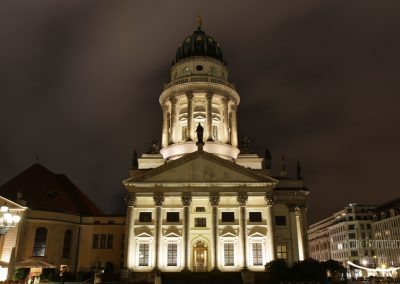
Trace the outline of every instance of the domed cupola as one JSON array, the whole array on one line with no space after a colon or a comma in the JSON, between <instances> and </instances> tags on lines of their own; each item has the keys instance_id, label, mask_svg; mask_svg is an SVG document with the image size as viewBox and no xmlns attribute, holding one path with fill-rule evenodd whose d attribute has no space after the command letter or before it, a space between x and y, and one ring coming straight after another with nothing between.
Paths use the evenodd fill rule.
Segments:
<instances>
[{"instance_id":1,"label":"domed cupola","mask_svg":"<svg viewBox=\"0 0 400 284\"><path fill-rule=\"evenodd\" d=\"M223 62L223 58L222 51L218 43L210 36L205 33L201 28L201 18L198 18L198 29L194 31L192 35L186 37L183 41L179 46L176 53L176 62L182 59L194 56L203 56L212 57L217 59Z\"/></svg>"},{"instance_id":2,"label":"domed cupola","mask_svg":"<svg viewBox=\"0 0 400 284\"><path fill-rule=\"evenodd\" d=\"M170 70L170 81L165 84L159 99L163 112L162 148L160 152L165 160L173 160L198 150L197 144L198 140L196 129L201 125L204 132L203 139L205 151L229 160L236 160L239 153L237 135L236 111L240 101L240 97L235 88L229 81L229 70L224 62L220 46L201 29L201 17L198 16L198 29L181 43L176 54L176 60Z\"/></svg>"}]
</instances>

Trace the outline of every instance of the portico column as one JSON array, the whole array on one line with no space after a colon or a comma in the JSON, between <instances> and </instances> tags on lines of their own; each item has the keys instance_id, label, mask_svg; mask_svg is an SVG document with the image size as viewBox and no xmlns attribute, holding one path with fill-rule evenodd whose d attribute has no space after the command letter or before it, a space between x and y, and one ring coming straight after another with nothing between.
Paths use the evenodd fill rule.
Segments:
<instances>
[{"instance_id":1,"label":"portico column","mask_svg":"<svg viewBox=\"0 0 400 284\"><path fill-rule=\"evenodd\" d=\"M160 262L161 264L160 258L159 260L160 250L161 235L162 223L161 213L162 205L164 200L164 196L162 192L155 192L153 197L155 208L156 206L155 227L155 253L154 255L155 265L154 269L157 270L161 267Z\"/></svg>"},{"instance_id":2,"label":"portico column","mask_svg":"<svg viewBox=\"0 0 400 284\"><path fill-rule=\"evenodd\" d=\"M218 271L219 269L218 256L218 208L220 197L218 192L212 192L214 193L210 193L210 195L209 200L212 207L212 229L214 257L214 265L212 270L214 271Z\"/></svg>"},{"instance_id":3,"label":"portico column","mask_svg":"<svg viewBox=\"0 0 400 284\"><path fill-rule=\"evenodd\" d=\"M169 138L169 131L168 126L169 128L168 113L169 109L168 105L164 105L163 108L163 120L162 137L162 148L163 148L168 146Z\"/></svg>"},{"instance_id":4,"label":"portico column","mask_svg":"<svg viewBox=\"0 0 400 284\"><path fill-rule=\"evenodd\" d=\"M299 261L303 261L304 259L304 249L303 232L301 216L301 212L299 206L295 206L296 221L297 239L298 243Z\"/></svg>"},{"instance_id":5,"label":"portico column","mask_svg":"<svg viewBox=\"0 0 400 284\"><path fill-rule=\"evenodd\" d=\"M274 227L273 218L272 207L274 204L274 202L272 198L268 196L265 197L266 202L267 212L267 224L268 228L267 235L267 241L269 249L269 252L267 262L269 262L275 259L275 253L274 234Z\"/></svg>"},{"instance_id":6,"label":"portico column","mask_svg":"<svg viewBox=\"0 0 400 284\"><path fill-rule=\"evenodd\" d=\"M223 122L224 139L224 143L228 143L230 142L229 131L229 118L228 109L229 99L226 95L223 99L222 97L223 109Z\"/></svg>"},{"instance_id":7,"label":"portico column","mask_svg":"<svg viewBox=\"0 0 400 284\"><path fill-rule=\"evenodd\" d=\"M188 133L187 137L187 141L193 141L192 133L193 131L193 93L189 92L185 95L187 96L188 104L188 122L187 129Z\"/></svg>"},{"instance_id":8,"label":"portico column","mask_svg":"<svg viewBox=\"0 0 400 284\"><path fill-rule=\"evenodd\" d=\"M237 114L236 116L237 106L235 105L231 105L231 145L235 147L239 146L238 145L237 128Z\"/></svg>"},{"instance_id":9,"label":"portico column","mask_svg":"<svg viewBox=\"0 0 400 284\"><path fill-rule=\"evenodd\" d=\"M176 110L177 98L173 97L170 98L171 104L171 133L170 142L171 144L177 142L176 136L176 132L177 128L176 125L177 119Z\"/></svg>"},{"instance_id":10,"label":"portico column","mask_svg":"<svg viewBox=\"0 0 400 284\"><path fill-rule=\"evenodd\" d=\"M125 200L127 204L127 225L125 234L126 236L126 245L127 251L125 257L125 264L124 266L130 270L132 270L135 265L135 252L134 223L134 208L136 201L135 193L134 195L133 193L126 196Z\"/></svg>"},{"instance_id":11,"label":"portico column","mask_svg":"<svg viewBox=\"0 0 400 284\"><path fill-rule=\"evenodd\" d=\"M248 198L248 196L246 192L239 192L238 195L237 200L239 204L240 208L240 230L242 237L242 251L243 261L242 268L243 270L247 270L247 259L248 255L247 250L247 234L246 213L246 208L245 208Z\"/></svg>"},{"instance_id":12,"label":"portico column","mask_svg":"<svg viewBox=\"0 0 400 284\"><path fill-rule=\"evenodd\" d=\"M183 267L183 271L189 271L189 211L192 199L192 197L190 193L183 193L181 198L183 206L184 206L184 226L183 230L184 238L184 248Z\"/></svg>"},{"instance_id":13,"label":"portico column","mask_svg":"<svg viewBox=\"0 0 400 284\"><path fill-rule=\"evenodd\" d=\"M206 108L207 115L206 113L207 119L207 132L208 138L207 136L207 141L213 141L212 134L212 99L213 95L212 93L208 93L206 94L207 104L207 110Z\"/></svg>"}]
</instances>

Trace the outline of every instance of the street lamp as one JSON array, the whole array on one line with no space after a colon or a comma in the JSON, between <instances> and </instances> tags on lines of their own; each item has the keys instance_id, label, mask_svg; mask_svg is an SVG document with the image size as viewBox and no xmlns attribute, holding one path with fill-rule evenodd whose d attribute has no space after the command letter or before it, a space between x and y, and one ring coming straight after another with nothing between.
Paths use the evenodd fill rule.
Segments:
<instances>
[{"instance_id":1,"label":"street lamp","mask_svg":"<svg viewBox=\"0 0 400 284\"><path fill-rule=\"evenodd\" d=\"M18 214L14 214L10 212L9 207L5 205L4 205L0 207L0 235L2 235L6 234L9 230L13 228L20 222L21 218Z\"/></svg>"}]
</instances>

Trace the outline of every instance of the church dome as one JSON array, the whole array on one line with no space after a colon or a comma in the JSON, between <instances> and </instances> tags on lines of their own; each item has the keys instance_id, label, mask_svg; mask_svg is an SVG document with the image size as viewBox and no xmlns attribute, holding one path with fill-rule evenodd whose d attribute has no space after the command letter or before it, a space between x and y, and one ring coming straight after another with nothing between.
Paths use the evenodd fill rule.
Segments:
<instances>
[{"instance_id":1,"label":"church dome","mask_svg":"<svg viewBox=\"0 0 400 284\"><path fill-rule=\"evenodd\" d=\"M212 37L208 35L202 30L200 24L198 29L194 31L192 35L187 36L179 46L176 53L176 62L185 58L196 56L203 56L212 57L217 59L223 62L222 50L219 45Z\"/></svg>"}]
</instances>

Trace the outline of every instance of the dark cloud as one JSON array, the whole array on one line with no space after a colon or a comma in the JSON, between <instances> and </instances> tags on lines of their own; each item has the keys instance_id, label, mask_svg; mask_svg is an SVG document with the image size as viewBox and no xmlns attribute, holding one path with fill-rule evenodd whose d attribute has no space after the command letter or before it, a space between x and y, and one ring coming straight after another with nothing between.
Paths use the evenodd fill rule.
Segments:
<instances>
[{"instance_id":1,"label":"dark cloud","mask_svg":"<svg viewBox=\"0 0 400 284\"><path fill-rule=\"evenodd\" d=\"M108 213L121 210L124 190L120 182L126 177L133 149L145 152L153 136L159 138L161 133L161 112L158 100L164 82L168 81L168 72L178 44L195 29L197 13L204 14L204 29L221 43L232 77L242 98L238 113L240 137L249 136L254 148L261 155L267 147L272 151L274 171L278 175L281 154L286 154L290 175L294 176L297 159L302 161L306 184L311 189L309 212L311 222L326 216L349 202L379 203L398 196L395 180L400 161L399 140L399 107L400 25L398 1L306 1L289 2L275 1L254 1L250 3L226 1L170 1L157 4L137 1L121 1L114 3L99 1L72 2L68 1L3 1L0 5L0 130L0 183L5 182L34 162L38 154L41 162L53 171L66 174Z\"/></svg>"}]
</instances>

